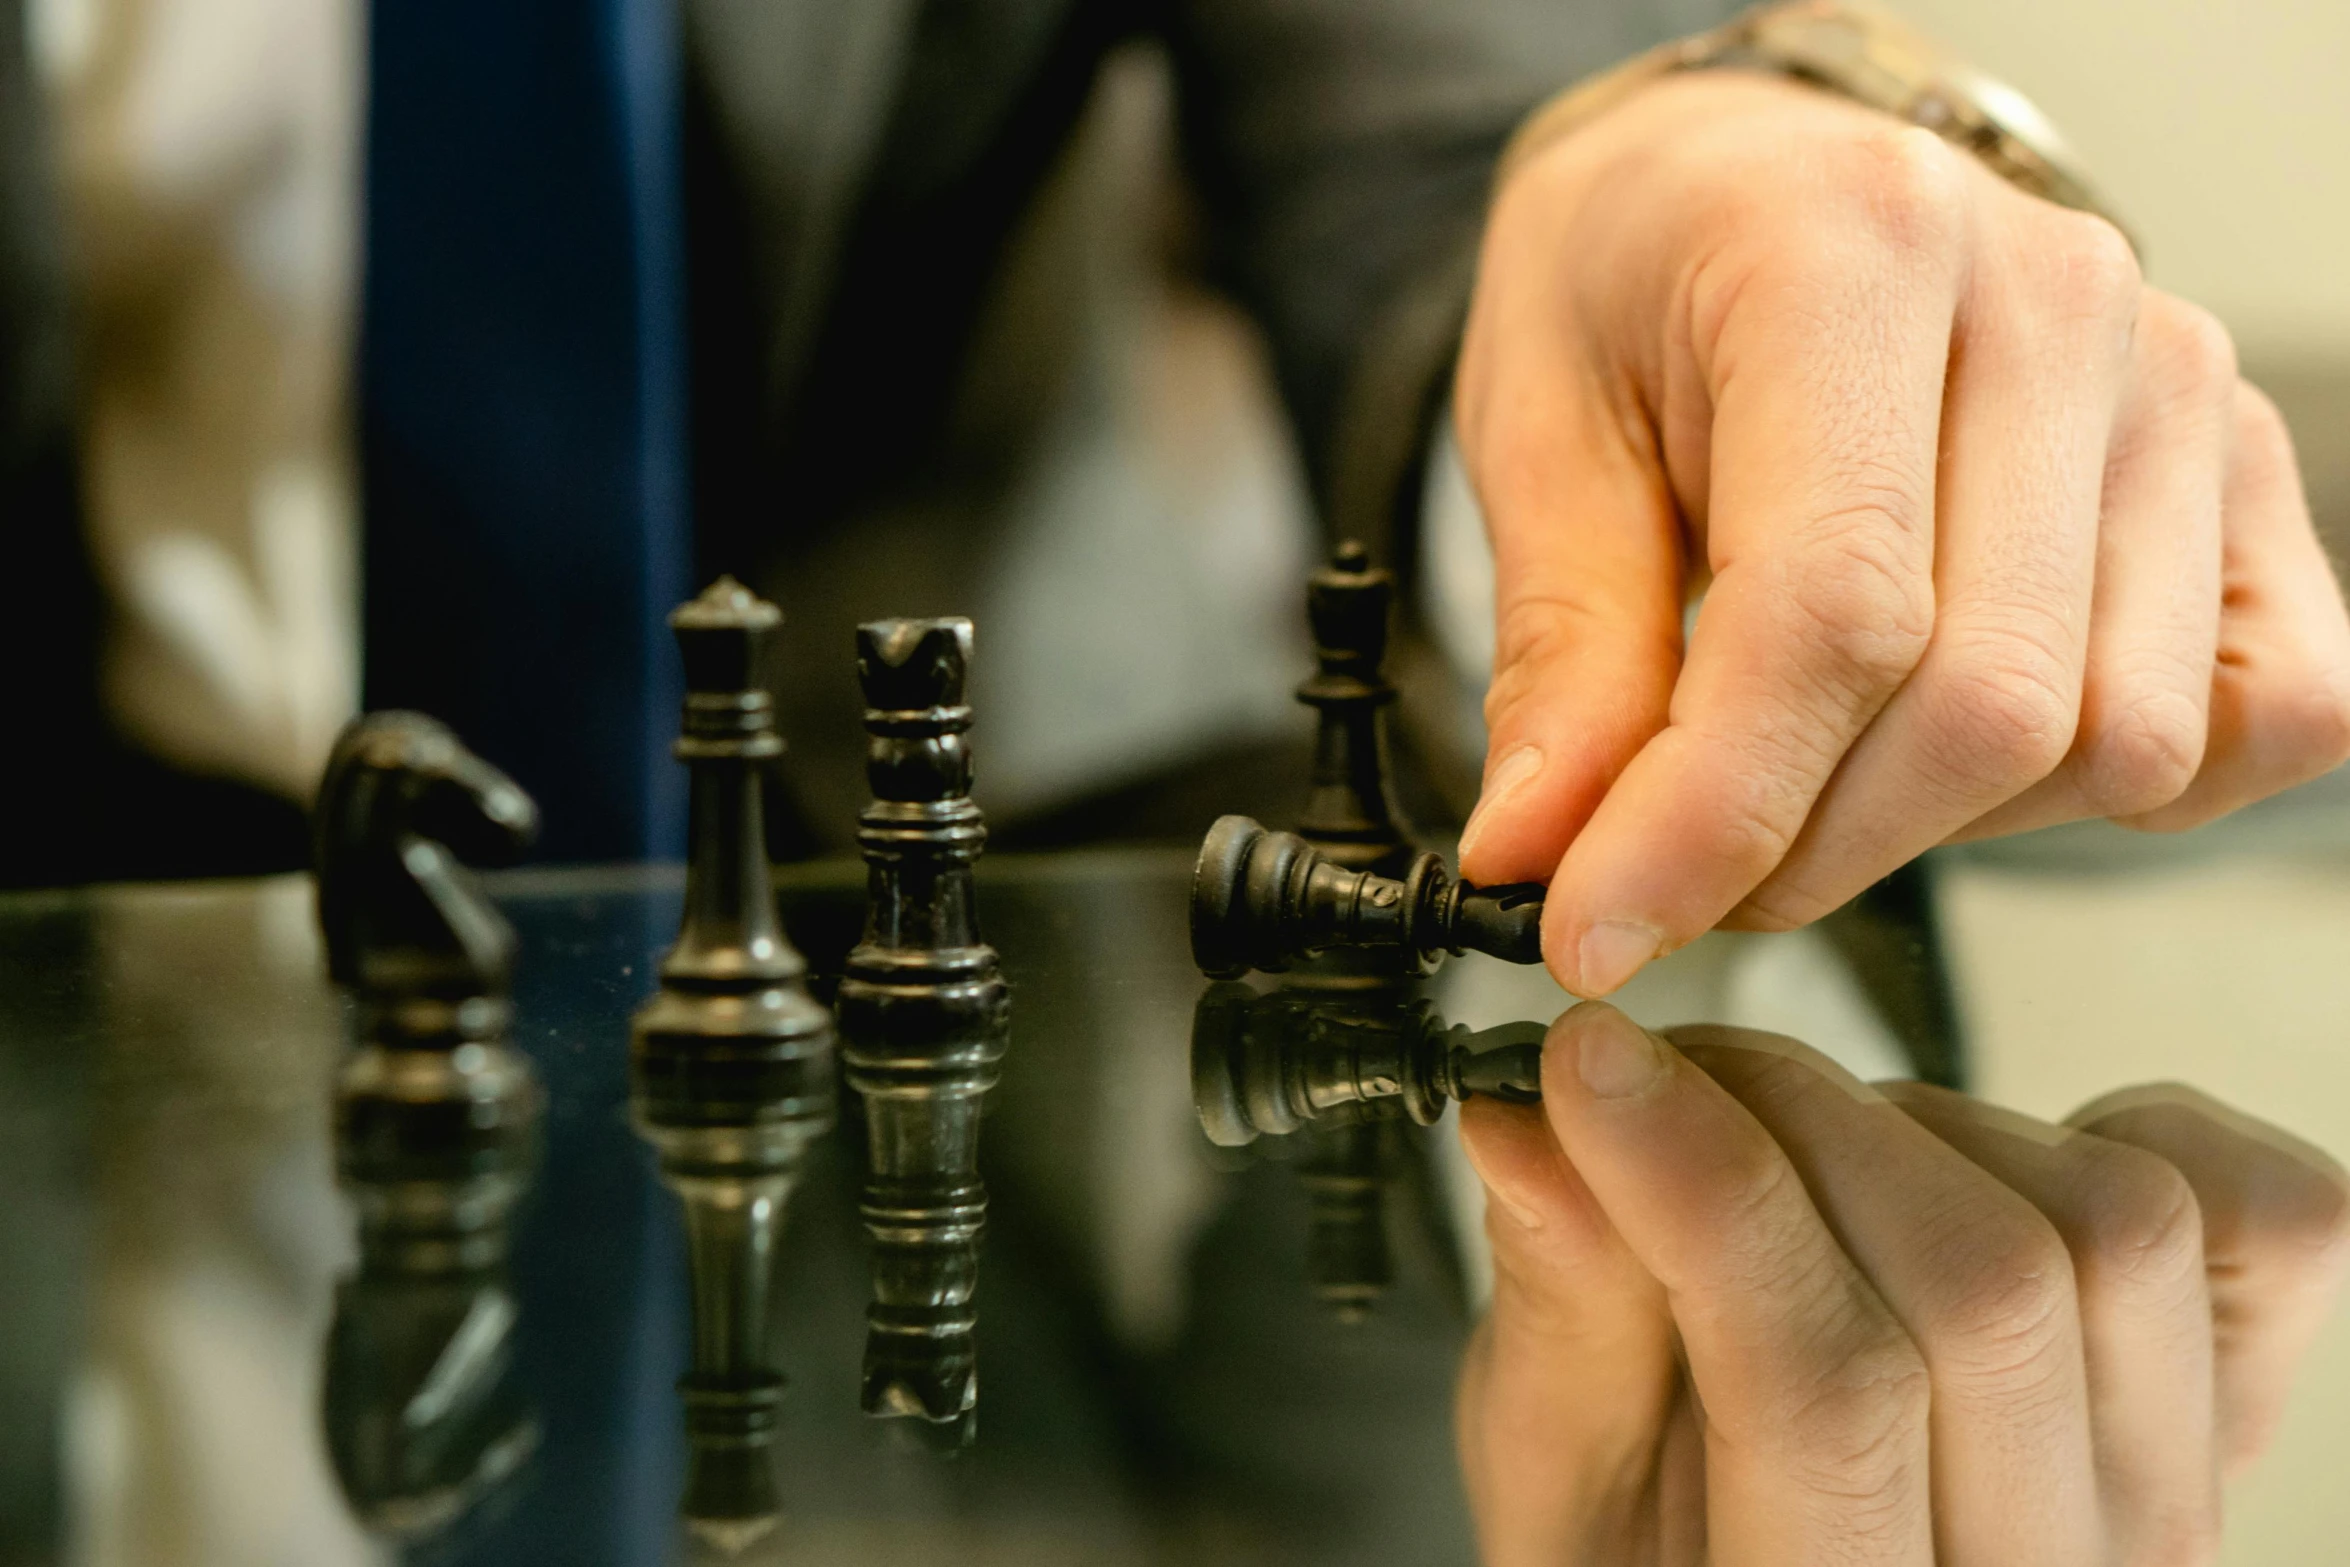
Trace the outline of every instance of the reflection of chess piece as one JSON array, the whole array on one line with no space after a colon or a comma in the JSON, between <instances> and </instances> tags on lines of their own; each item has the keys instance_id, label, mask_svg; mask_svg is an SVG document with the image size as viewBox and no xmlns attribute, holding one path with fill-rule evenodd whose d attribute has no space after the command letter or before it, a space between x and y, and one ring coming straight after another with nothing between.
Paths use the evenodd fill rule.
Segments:
<instances>
[{"instance_id":1,"label":"reflection of chess piece","mask_svg":"<svg viewBox=\"0 0 2350 1567\"><path fill-rule=\"evenodd\" d=\"M1479 1034L1445 1025L1428 1003L1408 988L1374 992L1289 985L1269 993L1226 981L1209 986L1195 1005L1191 1061L1195 1106L1208 1138L1221 1146L1241 1148L1265 1134L1295 1139L1301 1153L1295 1168L1311 1207L1305 1262L1316 1295L1341 1322L1361 1321L1393 1281L1385 1206L1408 1122L1430 1123L1453 1101L1480 1092L1522 1101L1539 1095L1540 1027L1517 1024Z\"/></svg>"},{"instance_id":2,"label":"reflection of chess piece","mask_svg":"<svg viewBox=\"0 0 2350 1567\"><path fill-rule=\"evenodd\" d=\"M373 1529L407 1539L441 1528L517 1466L537 1444L537 1424L510 1378L516 1306L504 1275L510 1217L529 1184L542 1094L527 1060L506 1045L513 933L450 851L460 845L479 858L519 849L536 823L530 800L432 719L390 712L356 721L337 744L320 791L314 830L319 907L331 973L353 998L358 1044L337 1085L335 1129L339 1174L359 1216L359 1272L339 1287L323 1377L328 1449L355 1513Z\"/></svg>"},{"instance_id":3,"label":"reflection of chess piece","mask_svg":"<svg viewBox=\"0 0 2350 1567\"><path fill-rule=\"evenodd\" d=\"M1322 1000L1310 992L1287 990L1263 993L1229 981L1209 986L1195 1007L1192 1062L1194 1099L1206 1135L1221 1146L1242 1146L1262 1135L1285 1135L1318 1123L1349 1120L1386 1108L1425 1125L1435 1121L1449 1103L1479 1094L1527 1104L1540 1098L1541 1024L1519 1023L1477 1032L1446 1024L1425 1000L1407 998L1374 1005L1357 998Z\"/></svg>"},{"instance_id":4,"label":"reflection of chess piece","mask_svg":"<svg viewBox=\"0 0 2350 1567\"><path fill-rule=\"evenodd\" d=\"M1454 880L1434 853L1417 856L1402 879L1346 869L1295 834L1270 831L1245 816L1224 816L1210 828L1195 866L1190 913L1194 960L1211 977L1234 978L1251 970L1279 973L1302 958L1337 948L1393 949L1425 959L1473 950L1518 963L1540 962L1539 932L1544 889L1532 883L1482 889Z\"/></svg>"},{"instance_id":5,"label":"reflection of chess piece","mask_svg":"<svg viewBox=\"0 0 2350 1567\"><path fill-rule=\"evenodd\" d=\"M972 631L967 619L896 620L867 623L858 633L858 666L869 732L867 775L875 800L861 813L859 837L869 868L869 912L863 939L848 957L838 999L847 1076L865 1100L871 1172L862 1211L876 1250L862 1399L867 1412L944 1422L966 1418L977 1402L973 1298L986 1200L976 1167L982 1096L995 1083L1006 1042L1007 998L995 951L978 937L971 872L986 837L980 811L970 799L969 707L962 702Z\"/></svg>"},{"instance_id":6,"label":"reflection of chess piece","mask_svg":"<svg viewBox=\"0 0 2350 1567\"><path fill-rule=\"evenodd\" d=\"M781 618L777 609L726 577L670 617L684 656L687 690L678 756L691 767L689 864L680 936L661 966L659 992L637 1012L631 1036L632 1106L636 1127L658 1153L662 1178L683 1203L693 1306L692 1363L680 1386L690 1446L682 1513L697 1535L737 1549L771 1529L779 1507L771 1449L784 1378L768 1361L768 1284L782 1211L812 1142L831 1126L834 1112L831 1019L805 988L805 963L783 934L776 907L762 816L761 772L782 750L768 694L756 680L761 650Z\"/></svg>"},{"instance_id":7,"label":"reflection of chess piece","mask_svg":"<svg viewBox=\"0 0 2350 1567\"><path fill-rule=\"evenodd\" d=\"M363 1050L345 1074L337 1096L336 1143L342 1185L359 1212L358 1274L340 1284L325 1357L324 1422L330 1453L355 1514L371 1528L402 1539L426 1534L446 1524L519 1465L537 1445L538 1424L513 1381L511 1344L518 1314L505 1269L510 1216L529 1185L540 1096L525 1060L511 1050L472 1044L447 1052Z\"/></svg>"}]
</instances>

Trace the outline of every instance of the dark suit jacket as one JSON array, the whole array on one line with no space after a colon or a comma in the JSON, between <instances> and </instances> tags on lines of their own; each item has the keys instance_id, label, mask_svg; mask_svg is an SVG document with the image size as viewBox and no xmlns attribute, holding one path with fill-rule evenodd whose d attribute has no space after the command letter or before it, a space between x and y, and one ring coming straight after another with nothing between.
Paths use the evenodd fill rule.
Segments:
<instances>
[{"instance_id":1,"label":"dark suit jacket","mask_svg":"<svg viewBox=\"0 0 2350 1567\"><path fill-rule=\"evenodd\" d=\"M1519 118L1555 89L1659 39L1718 21L1724 0L684 0L695 508L702 564L774 579L772 540L821 540L937 471L945 412L1003 243L1070 135L1105 53L1137 36L1162 40L1175 73L1183 161L1202 215L1204 269L1260 321L1328 525L1408 559L1407 512L1423 438L1451 359L1493 158ZM0 615L10 773L44 790L33 811L50 829L0 849L0 882L237 869L300 853L298 816L232 787L175 778L114 742L97 712L94 672L100 604L73 524L65 290L18 0L0 0L0 524L7 529Z\"/></svg>"}]
</instances>

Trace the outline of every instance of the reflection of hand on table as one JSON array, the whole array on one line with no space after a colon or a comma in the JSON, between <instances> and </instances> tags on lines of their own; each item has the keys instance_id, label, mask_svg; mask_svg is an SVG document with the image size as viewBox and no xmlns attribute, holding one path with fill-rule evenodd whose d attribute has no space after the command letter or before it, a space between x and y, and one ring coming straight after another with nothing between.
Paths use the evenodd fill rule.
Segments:
<instances>
[{"instance_id":1,"label":"reflection of hand on table","mask_svg":"<svg viewBox=\"0 0 2350 1567\"><path fill-rule=\"evenodd\" d=\"M1458 1417L1464 1467L1488 1564L1750 1561L1993 1564L2208 1560L2218 1532L2219 1481L2261 1450L2350 1255L2350 1184L2324 1154L2181 1087L2138 1089L2087 1105L2062 1129L1914 1083L1867 1089L1792 1040L1709 1027L1680 1030L1664 1045L1604 1006L1584 1005L1551 1029L1542 1106L1464 1105L1463 1140L1489 1186L1496 1296L1464 1364Z\"/></svg>"}]
</instances>

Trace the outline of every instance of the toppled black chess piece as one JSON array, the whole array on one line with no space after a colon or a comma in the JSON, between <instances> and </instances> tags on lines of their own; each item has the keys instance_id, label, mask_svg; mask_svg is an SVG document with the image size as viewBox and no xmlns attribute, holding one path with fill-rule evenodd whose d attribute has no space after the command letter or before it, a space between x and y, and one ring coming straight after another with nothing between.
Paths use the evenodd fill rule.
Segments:
<instances>
[{"instance_id":1,"label":"toppled black chess piece","mask_svg":"<svg viewBox=\"0 0 2350 1567\"><path fill-rule=\"evenodd\" d=\"M358 1271L339 1285L324 1358L323 1421L331 1459L355 1515L375 1533L410 1541L439 1531L520 1466L537 1445L539 1425L512 1372L518 1308L505 1271L511 1221L534 1172L542 1093L529 1061L507 1045L514 933L458 859L504 859L528 843L537 817L528 796L436 722L419 714L390 712L360 718L338 739L322 782L313 824L318 905L331 976L351 997L355 1047L335 1086L334 1133L339 1178L358 1215Z\"/></svg>"},{"instance_id":2,"label":"toppled black chess piece","mask_svg":"<svg viewBox=\"0 0 2350 1567\"><path fill-rule=\"evenodd\" d=\"M1367 548L1347 540L1309 580L1307 600L1318 668L1296 691L1299 700L1317 710L1317 731L1311 789L1295 831L1333 864L1392 877L1404 875L1417 849L1392 785L1384 715L1397 694L1382 672L1394 586L1392 574L1371 564Z\"/></svg>"},{"instance_id":3,"label":"toppled black chess piece","mask_svg":"<svg viewBox=\"0 0 2350 1567\"><path fill-rule=\"evenodd\" d=\"M1242 983L1222 982L1209 986L1195 1006L1192 1052L1193 1098L1204 1132L1218 1146L1242 1147L1262 1135L1286 1135L1320 1123L1390 1110L1422 1125L1434 1123L1449 1104L1480 1095L1522 1104L1539 1101L1543 1026L1518 1022L1479 1032L1448 1024L1426 999L1407 998L1375 1005L1324 1001L1294 989L1261 993Z\"/></svg>"},{"instance_id":4,"label":"toppled black chess piece","mask_svg":"<svg viewBox=\"0 0 2350 1567\"><path fill-rule=\"evenodd\" d=\"M769 1279L783 1209L814 1143L831 1125L835 1114L832 1020L805 987L806 964L784 935L776 905L762 812L761 773L782 751L770 697L756 676L780 612L724 576L670 617L687 673L683 731L674 750L691 769L688 871L680 935L661 965L659 990L634 1017L631 1048L632 1113L637 1130L656 1150L662 1179L683 1204L693 1309L691 1367L679 1385L690 1449L681 1512L693 1533L725 1550L739 1550L772 1528L780 1508L771 1448L785 1381L769 1351Z\"/></svg>"},{"instance_id":5,"label":"toppled black chess piece","mask_svg":"<svg viewBox=\"0 0 2350 1567\"><path fill-rule=\"evenodd\" d=\"M1295 834L1268 830L1250 818L1228 814L1210 828L1195 866L1189 912L1195 962L1210 977L1233 978L1252 970L1280 973L1302 958L1336 948L1394 948L1425 961L1473 950L1516 963L1539 963L1543 887L1530 883L1480 889L1454 879L1433 852L1417 856L1401 879L1344 868Z\"/></svg>"},{"instance_id":6,"label":"toppled black chess piece","mask_svg":"<svg viewBox=\"0 0 2350 1567\"><path fill-rule=\"evenodd\" d=\"M847 959L837 1001L847 1078L864 1098L870 1166L861 1209L874 1249L874 1287L862 1383L862 1406L870 1414L957 1423L966 1439L977 1396L974 1295L987 1197L976 1168L982 1099L997 1079L1007 1036L1007 992L994 949L979 938L971 873L986 837L981 811L969 797L973 766L965 736L973 716L963 697L973 629L965 619L892 619L859 627L857 667L866 710L868 782L874 798L860 815L859 840L869 868L868 916L862 940Z\"/></svg>"}]
</instances>

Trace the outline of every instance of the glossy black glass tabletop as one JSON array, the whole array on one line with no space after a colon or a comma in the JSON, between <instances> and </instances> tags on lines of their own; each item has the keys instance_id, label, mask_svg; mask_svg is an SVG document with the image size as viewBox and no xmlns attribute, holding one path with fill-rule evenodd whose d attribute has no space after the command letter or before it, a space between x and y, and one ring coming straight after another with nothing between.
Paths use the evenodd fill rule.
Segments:
<instances>
[{"instance_id":1,"label":"glossy black glass tabletop","mask_svg":"<svg viewBox=\"0 0 2350 1567\"><path fill-rule=\"evenodd\" d=\"M678 1390L693 1326L679 1205L629 1118L628 1024L677 928L682 878L673 868L505 873L484 880L519 935L512 1042L534 1069L544 1106L508 1124L482 1110L461 1197L486 1239L473 1264L411 1275L360 1256L369 1169L336 1152L334 1100L350 1044L341 1002L326 983L305 879L0 897L0 1542L0 1561L44 1560L69 1533L77 1556L130 1562L624 1564L723 1559L795 1563L1450 1563L1474 1558L1448 1431L1451 1384L1476 1295L1475 1193L1441 1119L1448 1038L1424 1005L1380 1034L1379 1067L1352 1041L1345 1090L1302 1084L1281 1054L1293 1014L1228 988L1206 1005L1184 930L1188 856L1140 853L1005 857L982 863L979 912L1011 985L1010 1038L980 1144L988 1204L976 1295L977 1402L963 1419L875 1418L860 1409L875 1256L859 1206L866 1140L854 1092L790 1192L773 1267L767 1357L788 1378L771 1446L780 1512L770 1526L691 1531L678 1518L689 1458ZM781 873L784 920L827 996L863 916L863 867L819 864Z\"/></svg>"}]
</instances>

